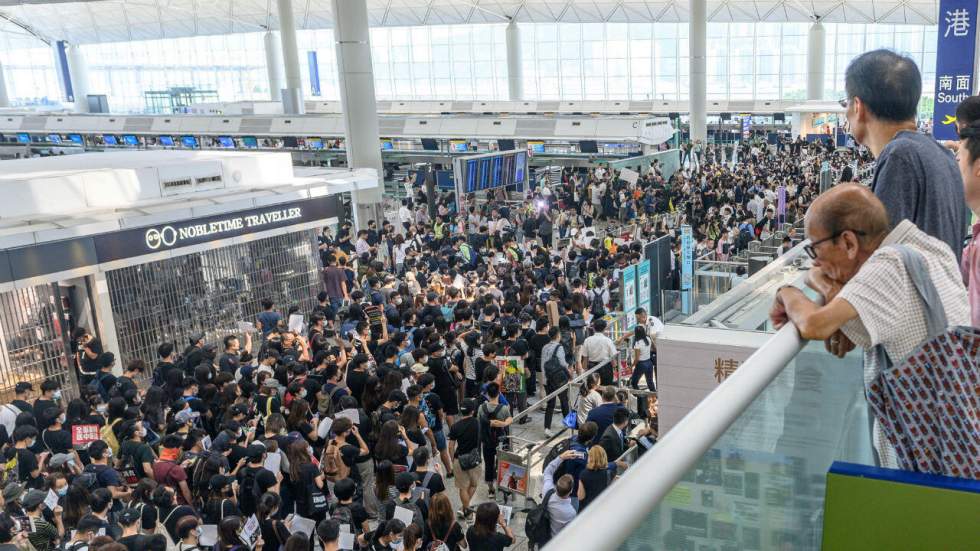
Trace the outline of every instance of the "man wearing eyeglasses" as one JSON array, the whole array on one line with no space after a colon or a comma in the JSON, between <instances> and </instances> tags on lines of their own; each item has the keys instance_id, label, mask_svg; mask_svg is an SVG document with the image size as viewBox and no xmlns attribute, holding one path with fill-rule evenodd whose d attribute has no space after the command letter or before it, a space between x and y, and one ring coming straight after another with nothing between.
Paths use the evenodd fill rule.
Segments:
<instances>
[{"instance_id":1,"label":"man wearing eyeglasses","mask_svg":"<svg viewBox=\"0 0 980 551\"><path fill-rule=\"evenodd\" d=\"M922 86L921 75L913 60L887 50L874 50L855 58L845 72L846 99L842 100L850 131L856 142L867 147L877 161L871 187L875 194L884 204L893 227L903 220L908 219L926 233L947 243L957 258L961 257L963 239L966 234L966 216L962 180L956 163L951 154L931 137L917 131L916 114Z\"/></svg>"},{"instance_id":2,"label":"man wearing eyeglasses","mask_svg":"<svg viewBox=\"0 0 980 551\"><path fill-rule=\"evenodd\" d=\"M945 243L928 235L907 220L902 220L891 230L884 205L871 191L857 184L842 184L819 196L806 215L805 230L810 242L804 249L813 260L813 266L808 274L807 284L825 298L822 306L806 297L800 289L788 286L779 289L770 311L771 322L778 328L792 320L803 339L825 341L828 351L841 357L857 345L864 349L864 381L866 386L876 377L879 367L872 347L882 344L893 362L900 362L927 338L924 304L920 298L898 251L889 245L905 245L922 256L946 314L949 326L970 325L970 314L966 293L954 255ZM874 432L874 444L884 467L897 466L893 450L877 427Z\"/></svg>"}]
</instances>

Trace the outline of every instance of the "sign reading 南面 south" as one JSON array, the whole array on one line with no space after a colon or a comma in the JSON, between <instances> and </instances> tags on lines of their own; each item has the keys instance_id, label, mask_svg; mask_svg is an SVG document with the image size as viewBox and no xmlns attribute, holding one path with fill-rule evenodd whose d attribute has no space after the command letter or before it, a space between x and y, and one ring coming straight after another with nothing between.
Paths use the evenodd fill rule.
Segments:
<instances>
[{"instance_id":1,"label":"sign reading \u5357\u9762 south","mask_svg":"<svg viewBox=\"0 0 980 551\"><path fill-rule=\"evenodd\" d=\"M152 227L146 230L145 239L147 248L154 250L178 246L182 241L204 237L219 236L224 233L233 232L244 229L261 227L274 223L302 218L302 208L296 207L255 214L237 216L205 223L198 223L190 222L183 226L168 225L160 227Z\"/></svg>"},{"instance_id":2,"label":"sign reading \u5357\u9762 south","mask_svg":"<svg viewBox=\"0 0 980 551\"><path fill-rule=\"evenodd\" d=\"M148 227L136 228L94 236L96 253L99 262L106 262L175 249L305 223L325 220L340 215L341 208L337 196L329 196L254 209L232 212L206 217L176 221Z\"/></svg>"}]
</instances>

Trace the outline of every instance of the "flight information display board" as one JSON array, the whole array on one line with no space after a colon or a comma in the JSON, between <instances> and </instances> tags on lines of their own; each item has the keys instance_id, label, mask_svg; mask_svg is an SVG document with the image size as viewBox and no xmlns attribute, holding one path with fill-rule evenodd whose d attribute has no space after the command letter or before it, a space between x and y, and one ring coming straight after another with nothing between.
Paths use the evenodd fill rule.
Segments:
<instances>
[{"instance_id":1,"label":"flight information display board","mask_svg":"<svg viewBox=\"0 0 980 551\"><path fill-rule=\"evenodd\" d=\"M454 159L454 174L457 186L457 191L461 193L470 193L514 186L522 190L528 174L527 152L522 150L484 154Z\"/></svg>"}]
</instances>

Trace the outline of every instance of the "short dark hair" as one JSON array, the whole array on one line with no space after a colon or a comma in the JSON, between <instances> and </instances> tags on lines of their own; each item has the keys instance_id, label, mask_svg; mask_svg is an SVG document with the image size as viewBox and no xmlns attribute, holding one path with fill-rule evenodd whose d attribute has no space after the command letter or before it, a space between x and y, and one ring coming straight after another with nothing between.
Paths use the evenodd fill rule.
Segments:
<instances>
[{"instance_id":1,"label":"short dark hair","mask_svg":"<svg viewBox=\"0 0 980 551\"><path fill-rule=\"evenodd\" d=\"M629 412L623 408L619 408L614 411L613 420L614 425L618 425L628 421L630 416Z\"/></svg>"},{"instance_id":2,"label":"short dark hair","mask_svg":"<svg viewBox=\"0 0 980 551\"><path fill-rule=\"evenodd\" d=\"M157 350L158 356L162 359L169 357L173 353L174 349L174 344L167 342L159 345Z\"/></svg>"},{"instance_id":3,"label":"short dark hair","mask_svg":"<svg viewBox=\"0 0 980 551\"><path fill-rule=\"evenodd\" d=\"M922 90L922 78L918 67L911 58L886 49L879 49L862 54L850 62L845 73L845 87L848 98L859 97L877 119L894 122L904 122L915 118Z\"/></svg>"}]
</instances>

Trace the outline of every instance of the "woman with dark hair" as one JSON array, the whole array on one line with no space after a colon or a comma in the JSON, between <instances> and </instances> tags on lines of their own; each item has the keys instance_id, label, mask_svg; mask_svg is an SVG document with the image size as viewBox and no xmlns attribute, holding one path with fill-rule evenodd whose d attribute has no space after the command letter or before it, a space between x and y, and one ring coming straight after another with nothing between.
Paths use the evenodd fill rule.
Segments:
<instances>
[{"instance_id":1,"label":"woman with dark hair","mask_svg":"<svg viewBox=\"0 0 980 551\"><path fill-rule=\"evenodd\" d=\"M177 522L182 518L188 516L198 516L192 507L185 505L178 505L176 494L171 487L160 485L152 493L151 497L152 503L157 509L157 524L162 525L171 541L177 541L176 526Z\"/></svg>"},{"instance_id":2,"label":"woman with dark hair","mask_svg":"<svg viewBox=\"0 0 980 551\"><path fill-rule=\"evenodd\" d=\"M258 500L256 506L256 517L259 522L263 541L269 542L270 549L278 549L285 544L289 537L290 531L282 521L276 519L282 503L281 498L276 494L269 492L265 492Z\"/></svg>"},{"instance_id":3,"label":"woman with dark hair","mask_svg":"<svg viewBox=\"0 0 980 551\"><path fill-rule=\"evenodd\" d=\"M133 489L131 495L128 507L138 509L141 513L141 528L144 534L150 533L154 530L157 519L157 510L151 501L152 492L157 488L158 484L153 478L141 478Z\"/></svg>"},{"instance_id":4,"label":"woman with dark hair","mask_svg":"<svg viewBox=\"0 0 980 551\"><path fill-rule=\"evenodd\" d=\"M213 551L246 551L250 548L243 543L238 535L244 523L242 517L227 517L218 524L218 541L213 548ZM264 546L264 540L259 536L252 551L260 549Z\"/></svg>"},{"instance_id":5,"label":"woman with dark hair","mask_svg":"<svg viewBox=\"0 0 980 551\"><path fill-rule=\"evenodd\" d=\"M641 325L637 325L634 330L634 335L631 343L633 351L633 361L634 367L630 382L631 387L638 390L640 377L644 377L647 384L647 390L652 391L656 390L655 382L653 379L653 343L647 334L646 328Z\"/></svg>"},{"instance_id":6,"label":"woman with dark hair","mask_svg":"<svg viewBox=\"0 0 980 551\"><path fill-rule=\"evenodd\" d=\"M382 503L390 499L396 499L399 495L394 485L395 477L395 471L394 464L388 460L381 460L376 463L375 474L375 494L379 502Z\"/></svg>"},{"instance_id":7,"label":"woman with dark hair","mask_svg":"<svg viewBox=\"0 0 980 551\"><path fill-rule=\"evenodd\" d=\"M367 538L369 542L368 551L390 551L390 549L400 549L405 529L405 524L401 521L397 519L392 519L379 525L377 529Z\"/></svg>"},{"instance_id":8,"label":"woman with dark hair","mask_svg":"<svg viewBox=\"0 0 980 551\"><path fill-rule=\"evenodd\" d=\"M289 465L290 490L296 502L297 509L304 517L319 521L324 519L326 514L325 483L325 477L318 467L312 463L311 451L306 441L297 439L288 446L286 454Z\"/></svg>"},{"instance_id":9,"label":"woman with dark hair","mask_svg":"<svg viewBox=\"0 0 980 551\"><path fill-rule=\"evenodd\" d=\"M66 530L70 530L75 528L78 522L88 511L89 503L91 499L91 494L82 477L77 477L69 487L63 502L63 519Z\"/></svg>"},{"instance_id":10,"label":"woman with dark hair","mask_svg":"<svg viewBox=\"0 0 980 551\"><path fill-rule=\"evenodd\" d=\"M428 442L422 428L421 424L425 423L425 419L420 412L418 407L406 404L399 418L399 423L410 441L415 444L415 448L421 446L425 446Z\"/></svg>"},{"instance_id":11,"label":"woman with dark hair","mask_svg":"<svg viewBox=\"0 0 980 551\"><path fill-rule=\"evenodd\" d=\"M150 386L146 391L140 409L143 415L144 422L149 425L148 427L154 434L148 436L148 440L155 440L163 431L165 427L165 417L164 413L165 409L166 394L162 388L155 386Z\"/></svg>"},{"instance_id":12,"label":"woman with dark hair","mask_svg":"<svg viewBox=\"0 0 980 551\"><path fill-rule=\"evenodd\" d=\"M286 425L288 430L297 432L304 436L308 441L313 442L317 441L316 427L310 421L312 412L309 402L303 398L294 398L289 407L289 414L286 420Z\"/></svg>"},{"instance_id":13,"label":"woman with dark hair","mask_svg":"<svg viewBox=\"0 0 980 551\"><path fill-rule=\"evenodd\" d=\"M409 439L403 426L399 425L398 421L390 419L383 424L379 433L378 440L374 448L374 456L376 461L388 460L394 464L399 472L406 470L408 465L408 454L415 450L416 444Z\"/></svg>"},{"instance_id":14,"label":"woman with dark hair","mask_svg":"<svg viewBox=\"0 0 980 551\"><path fill-rule=\"evenodd\" d=\"M484 502L477 507L474 524L467 530L466 539L472 551L502 551L514 543L514 533L506 524L498 506L495 502ZM497 532L498 525L504 533Z\"/></svg>"},{"instance_id":15,"label":"woman with dark hair","mask_svg":"<svg viewBox=\"0 0 980 551\"><path fill-rule=\"evenodd\" d=\"M362 405L365 411L369 414L373 413L384 401L384 396L382 393L382 387L380 379L374 375L369 375L365 383L362 398Z\"/></svg>"}]
</instances>

